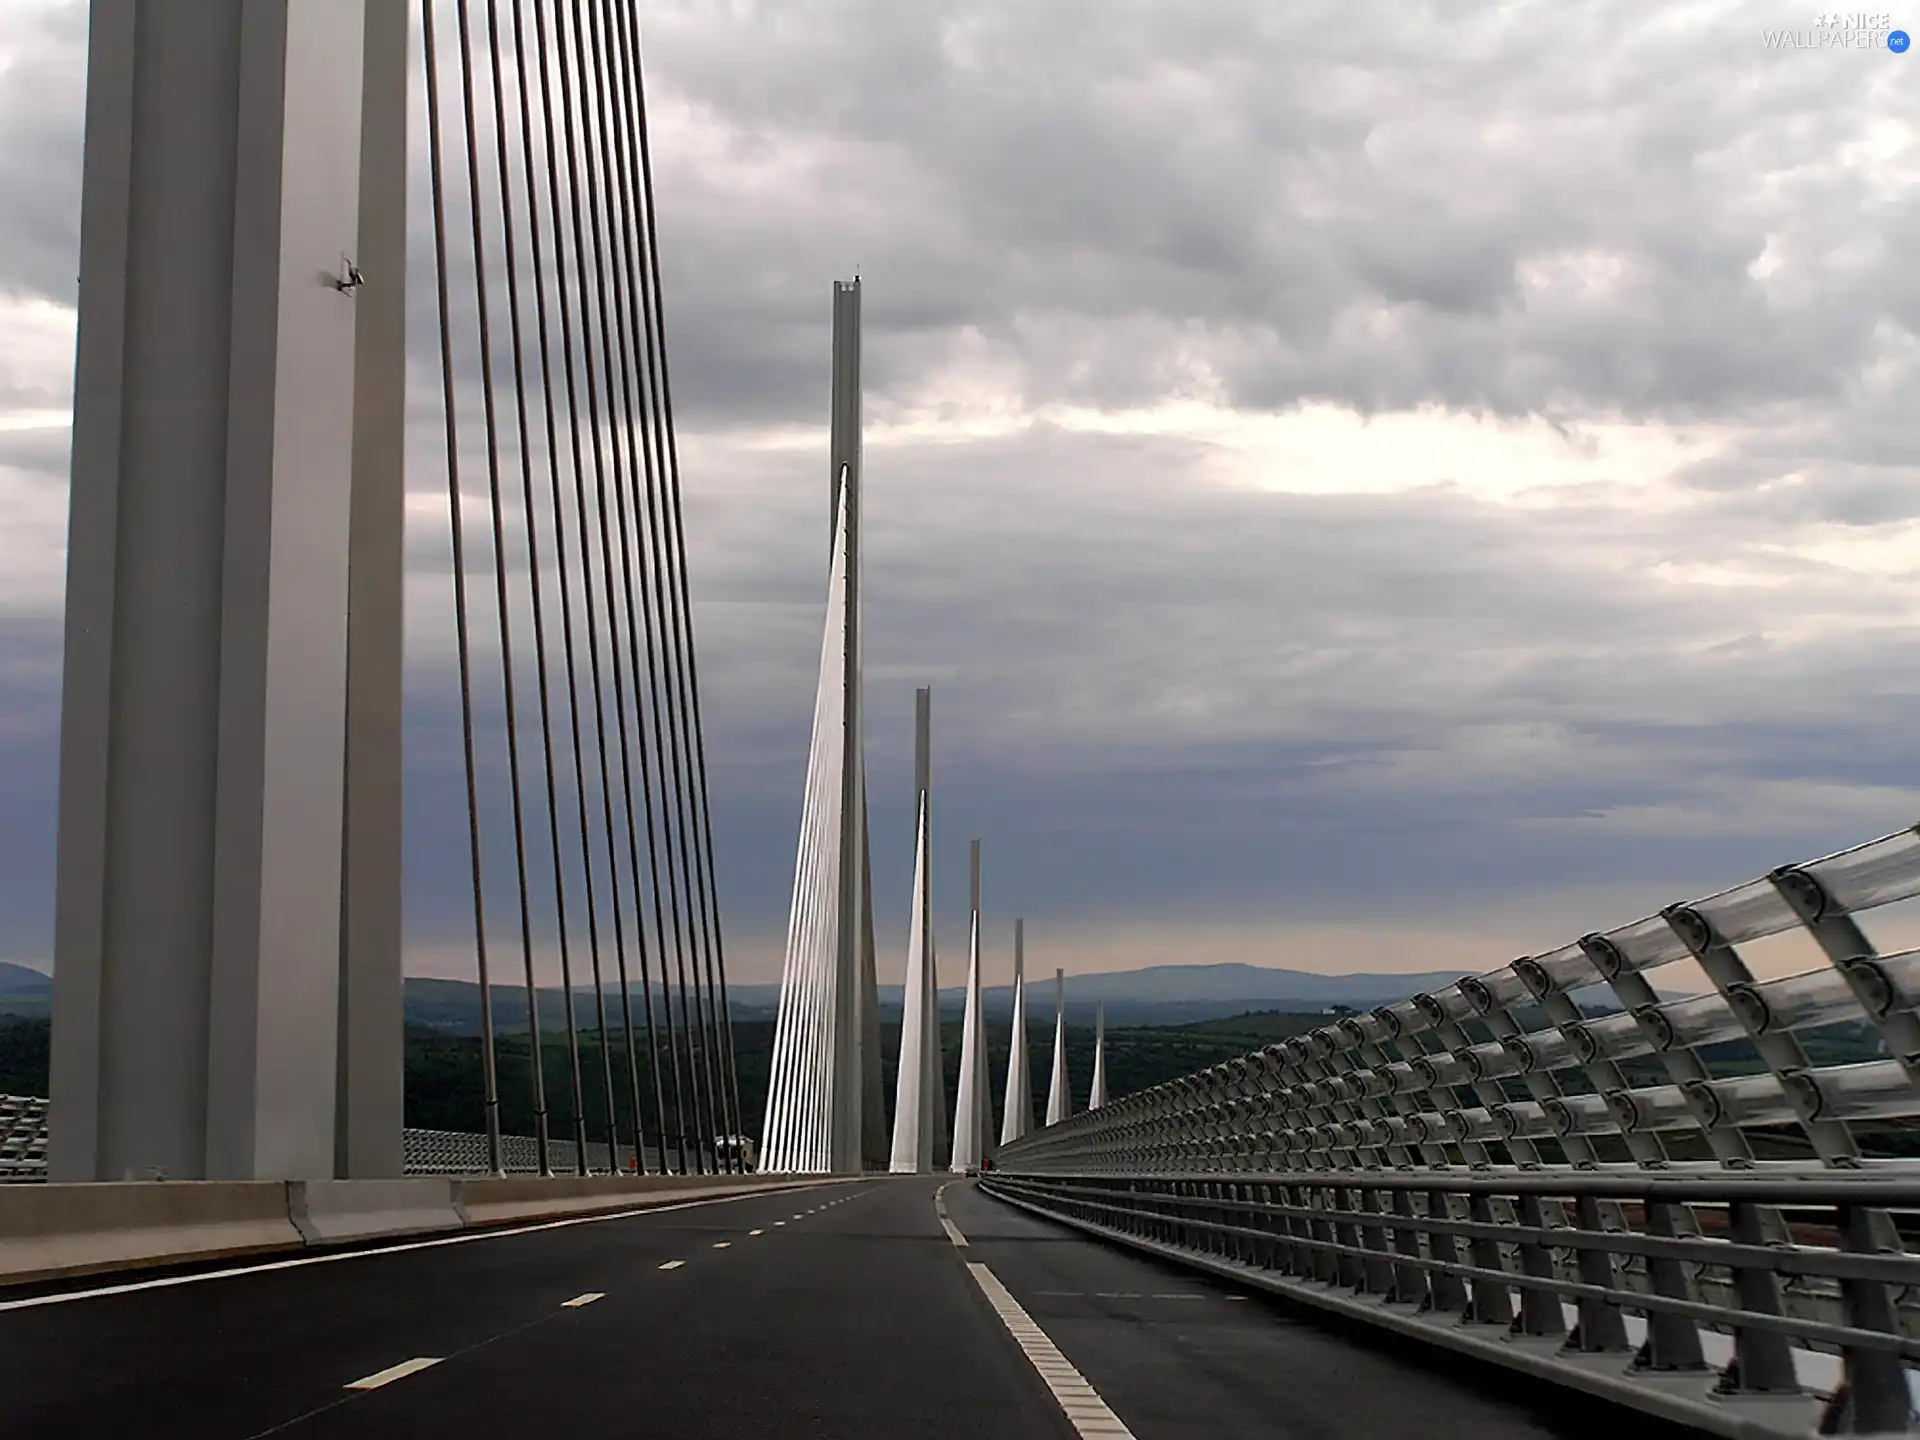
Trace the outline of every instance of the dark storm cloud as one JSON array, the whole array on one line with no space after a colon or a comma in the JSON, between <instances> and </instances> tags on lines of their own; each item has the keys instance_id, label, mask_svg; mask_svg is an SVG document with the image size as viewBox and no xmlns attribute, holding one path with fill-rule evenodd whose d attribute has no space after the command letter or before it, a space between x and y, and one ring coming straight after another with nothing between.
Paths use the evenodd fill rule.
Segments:
<instances>
[{"instance_id":1,"label":"dark storm cloud","mask_svg":"<svg viewBox=\"0 0 1920 1440\"><path fill-rule=\"evenodd\" d=\"M0 430L0 466L47 480L64 484L67 478L71 437L70 427L63 425L4 430Z\"/></svg>"},{"instance_id":2,"label":"dark storm cloud","mask_svg":"<svg viewBox=\"0 0 1920 1440\"><path fill-rule=\"evenodd\" d=\"M877 882L904 912L909 718L915 679L933 677L943 865L985 835L998 903L1060 922L1246 912L1262 920L1472 916L1577 883L1641 887L1647 907L1911 820L1911 573L1902 528L1916 516L1914 142L1920 105L1885 55L1767 53L1760 28L1807 23L1790 7L1406 4L1387 20L1340 4L650 4L647 35L669 324L723 883L745 931L776 937L787 905L825 588L829 281L867 278L868 652ZM1530 477L1422 474L1413 489L1387 453L1341 494L1298 494L1212 439L1078 430L1049 406L1110 412L1191 397L1252 413L1322 400L1363 412L1541 416L1592 454L1612 421L1688 422L1707 437L1664 483L1628 458L1518 503L1492 503ZM417 182L410 250L409 925L437 939L469 926L450 603L430 221ZM0 293L72 298L83 6L0 26ZM457 233L450 253L462 456L490 836L504 823L471 255ZM54 668L5 692L20 741L6 763L48 856ZM71 353L0 380L0 411L62 404ZM0 464L37 478L59 472L64 436L0 429ZM509 466L509 564L526 563ZM501 380L499 422L512 450L511 395Z\"/></svg>"},{"instance_id":3,"label":"dark storm cloud","mask_svg":"<svg viewBox=\"0 0 1920 1440\"><path fill-rule=\"evenodd\" d=\"M7 203L4 223L0 223L0 292L73 303L77 290L80 172L77 164L84 121L86 5L25 5L11 21L0 24L0 65L0 186Z\"/></svg>"},{"instance_id":4,"label":"dark storm cloud","mask_svg":"<svg viewBox=\"0 0 1920 1440\"><path fill-rule=\"evenodd\" d=\"M42 964L52 951L54 852L56 834L61 626L57 620L0 615L0 818L0 933L0 957Z\"/></svg>"},{"instance_id":5,"label":"dark storm cloud","mask_svg":"<svg viewBox=\"0 0 1920 1440\"><path fill-rule=\"evenodd\" d=\"M692 400L732 415L816 400L805 385L769 382L769 358L789 354L791 299L859 262L889 298L871 307L882 390L907 383L961 322L1015 352L1025 396L1129 402L1166 392L1165 350L1183 338L1243 402L1270 407L1319 396L1377 409L1436 402L1522 413L1553 406L1615 407L1635 415L1721 414L1779 399L1833 395L1874 352L1878 322L1920 318L1920 287L1902 258L1920 200L1881 193L1860 159L1840 162L1868 103L1913 115L1862 56L1786 57L1761 46L1767 7L1678 18L1636 6L1398 7L1389 27L1337 6L895 6L873 3L807 7L667 7L649 20L656 95L681 108L667 133L701 140L661 159L673 267ZM1777 288L1747 273L1776 235L1786 254ZM1157 342L1113 352L1111 325L1123 321ZM779 298L751 325L725 297Z\"/></svg>"}]
</instances>

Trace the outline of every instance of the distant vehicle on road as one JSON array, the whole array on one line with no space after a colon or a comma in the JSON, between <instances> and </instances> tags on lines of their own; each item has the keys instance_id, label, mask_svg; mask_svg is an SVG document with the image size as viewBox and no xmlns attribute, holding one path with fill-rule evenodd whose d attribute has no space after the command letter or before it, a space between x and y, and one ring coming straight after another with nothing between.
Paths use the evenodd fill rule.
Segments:
<instances>
[{"instance_id":1,"label":"distant vehicle on road","mask_svg":"<svg viewBox=\"0 0 1920 1440\"><path fill-rule=\"evenodd\" d=\"M738 1162L740 1168L748 1172L755 1171L757 1164L757 1145L753 1137L737 1135L716 1137L716 1150L724 1167L730 1162Z\"/></svg>"}]
</instances>

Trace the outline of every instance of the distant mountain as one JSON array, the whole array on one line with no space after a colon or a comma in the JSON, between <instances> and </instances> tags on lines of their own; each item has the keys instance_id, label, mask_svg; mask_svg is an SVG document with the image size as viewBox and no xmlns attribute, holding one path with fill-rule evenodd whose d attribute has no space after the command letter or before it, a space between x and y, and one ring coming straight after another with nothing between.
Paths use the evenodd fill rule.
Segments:
<instances>
[{"instance_id":1,"label":"distant mountain","mask_svg":"<svg viewBox=\"0 0 1920 1440\"><path fill-rule=\"evenodd\" d=\"M1206 965L1161 965L1140 970L1068 976L1066 1013L1071 1024L1091 1024L1097 1007L1103 1004L1111 1027L1192 1024L1257 1012L1319 1013L1336 1004L1364 1010L1451 985L1459 971L1333 975L1230 963ZM476 1034L480 1027L478 986L472 981L408 977L404 987L404 1012L407 1022L449 1034ZM11 962L0 962L0 1014L45 1015L51 1005L52 981L44 972ZM767 1020L777 1015L779 986L765 983L731 986L730 1010L736 1020ZM527 1020L524 988L497 982L492 993L495 1027L508 1031L525 1031ZM1053 1010L1052 975L1030 976L1029 1017L1033 1024L1051 1024ZM559 988L539 991L542 1029L561 1028L565 1012ZM983 995L988 1016L1003 1020L1011 1010L1011 986L992 986ZM576 986L575 1015L580 1025L597 1025L598 1013L590 986ZM958 987L941 990L940 1007L947 1020L958 1019L965 995ZM610 980L607 988L608 1024L618 1027L621 1018L618 986ZM1610 1008L1614 1002L1603 987L1575 994L1580 1003ZM899 1012L902 992L898 985L879 989L882 1011ZM679 993L654 989L656 1016L670 997L673 1023L679 1024ZM631 987L636 1030L646 1024L642 993L637 982Z\"/></svg>"},{"instance_id":2,"label":"distant mountain","mask_svg":"<svg viewBox=\"0 0 1920 1440\"><path fill-rule=\"evenodd\" d=\"M1069 1007L1079 1002L1107 1002L1111 1013L1116 1002L1138 1005L1218 1005L1239 1001L1259 1002L1263 1008L1318 1008L1337 1003L1367 1008L1449 985L1460 977L1460 971L1419 972L1402 974L1364 973L1334 975L1232 963L1197 965L1160 965L1137 970L1067 976ZM730 986L730 996L736 1003L770 1008L777 1003L778 985ZM1037 970L1029 975L1029 995L1050 1002L1054 976ZM1011 1004L1011 986L988 986L982 997L989 1006ZM900 1005L901 986L880 986L880 1001L883 1007ZM965 996L961 986L941 989L942 1006L961 1004Z\"/></svg>"},{"instance_id":3,"label":"distant mountain","mask_svg":"<svg viewBox=\"0 0 1920 1440\"><path fill-rule=\"evenodd\" d=\"M1197 965L1161 965L1130 971L1067 976L1068 996L1080 1001L1180 1002L1262 1001L1270 1008L1316 1007L1337 1003L1365 1008L1400 1000L1417 993L1443 988L1461 977L1459 970L1394 974L1373 973L1325 974L1233 963ZM1030 993L1046 994L1052 987L1053 975L1040 972L1029 975ZM1010 987L994 987L987 995L1011 994Z\"/></svg>"},{"instance_id":4,"label":"distant mountain","mask_svg":"<svg viewBox=\"0 0 1920 1440\"><path fill-rule=\"evenodd\" d=\"M1367 1009L1449 985L1459 978L1459 971L1331 975L1238 964L1156 966L1141 970L1069 976L1067 1014L1072 1023L1091 1023L1097 1005L1105 1004L1109 1024L1116 1026L1189 1024L1260 1011L1318 1012L1336 1004ZM447 1032L474 1033L480 1024L477 985L468 981L408 978L405 991L406 1019ZM736 1019L769 1019L778 1012L779 986L765 983L729 986L730 1010ZM497 984L494 989L495 1026L524 1030L526 1023L525 993L521 987ZM1030 981L1029 1016L1036 1023L1052 1019L1052 976L1036 974ZM540 991L542 1028L561 1025L565 1012L558 988ZM1004 1017L1011 1013L1011 986L993 986L984 991L983 1007L989 1016ZM576 987L576 1018L583 1024L597 1021L591 987ZM942 989L940 1007L950 1019L958 1015L964 1003L963 989ZM880 986L881 1009L899 1011L901 986ZM618 990L608 985L609 1024L618 1025ZM636 1027L644 1022L638 984L633 989ZM680 1002L674 991L675 1021Z\"/></svg>"},{"instance_id":5,"label":"distant mountain","mask_svg":"<svg viewBox=\"0 0 1920 1440\"><path fill-rule=\"evenodd\" d=\"M42 971L12 962L0 961L0 995L14 996L51 995L52 987L51 977Z\"/></svg>"}]
</instances>

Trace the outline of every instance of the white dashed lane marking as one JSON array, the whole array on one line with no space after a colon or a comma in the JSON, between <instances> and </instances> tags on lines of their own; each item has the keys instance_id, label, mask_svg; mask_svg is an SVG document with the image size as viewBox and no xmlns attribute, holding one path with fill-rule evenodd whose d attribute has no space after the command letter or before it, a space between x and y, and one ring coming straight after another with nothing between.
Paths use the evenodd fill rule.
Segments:
<instances>
[{"instance_id":1,"label":"white dashed lane marking","mask_svg":"<svg viewBox=\"0 0 1920 1440\"><path fill-rule=\"evenodd\" d=\"M682 1260L676 1259L662 1263L658 1268L664 1271L667 1270L673 1270L681 1267L686 1263Z\"/></svg>"},{"instance_id":2,"label":"white dashed lane marking","mask_svg":"<svg viewBox=\"0 0 1920 1440\"><path fill-rule=\"evenodd\" d=\"M757 1197L750 1192L737 1195L703 1198L592 1215L574 1217L351 1250L229 1267L195 1274L167 1276L10 1300L0 1300L0 1313L261 1274L316 1265L346 1263L432 1248L494 1241L527 1234L653 1216L710 1205L730 1204Z\"/></svg>"},{"instance_id":3,"label":"white dashed lane marking","mask_svg":"<svg viewBox=\"0 0 1920 1440\"><path fill-rule=\"evenodd\" d=\"M349 1383L343 1388L363 1391L376 1389L440 1363L440 1357L417 1357Z\"/></svg>"},{"instance_id":4,"label":"white dashed lane marking","mask_svg":"<svg viewBox=\"0 0 1920 1440\"><path fill-rule=\"evenodd\" d=\"M590 1304L604 1297L605 1292L586 1292L563 1303L563 1308L580 1308Z\"/></svg>"}]
</instances>

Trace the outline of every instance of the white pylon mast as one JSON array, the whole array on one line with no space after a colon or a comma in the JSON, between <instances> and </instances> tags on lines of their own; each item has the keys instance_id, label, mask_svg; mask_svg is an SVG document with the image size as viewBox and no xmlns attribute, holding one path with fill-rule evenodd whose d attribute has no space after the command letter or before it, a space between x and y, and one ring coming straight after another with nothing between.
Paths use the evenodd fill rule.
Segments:
<instances>
[{"instance_id":1,"label":"white pylon mast","mask_svg":"<svg viewBox=\"0 0 1920 1440\"><path fill-rule=\"evenodd\" d=\"M988 1076L982 1002L980 941L981 867L981 841L972 840L971 863L969 955L950 1172L959 1174L980 1166L984 1159L990 1127Z\"/></svg>"},{"instance_id":2,"label":"white pylon mast","mask_svg":"<svg viewBox=\"0 0 1920 1440\"><path fill-rule=\"evenodd\" d=\"M903 990L903 1011L890 1170L897 1174L926 1174L932 1171L943 1079L938 1039L938 999L933 949L930 892L931 862L930 800L930 688L916 690L916 836L912 906Z\"/></svg>"},{"instance_id":3,"label":"white pylon mast","mask_svg":"<svg viewBox=\"0 0 1920 1440\"><path fill-rule=\"evenodd\" d=\"M1070 1114L1071 1100L1066 1067L1066 1036L1064 1006L1064 971L1056 969L1056 1022L1046 1124L1050 1126L1060 1123Z\"/></svg>"},{"instance_id":4,"label":"white pylon mast","mask_svg":"<svg viewBox=\"0 0 1920 1440\"><path fill-rule=\"evenodd\" d=\"M842 722L842 648L845 637L847 491L844 487L836 506L838 520L818 692L768 1098L761 1169L771 1173L817 1173L833 1169L834 1091L844 1072L844 1056L836 1055L837 1011L841 1003L838 929L848 919L838 902L842 893L842 830L848 819L840 808L846 728Z\"/></svg>"},{"instance_id":5,"label":"white pylon mast","mask_svg":"<svg viewBox=\"0 0 1920 1440\"><path fill-rule=\"evenodd\" d=\"M1016 918L1014 974L1010 1042L1000 1143L1004 1146L1020 1138L1033 1128L1032 1099L1027 1060L1026 1013L1024 977L1024 920Z\"/></svg>"},{"instance_id":6,"label":"white pylon mast","mask_svg":"<svg viewBox=\"0 0 1920 1440\"><path fill-rule=\"evenodd\" d=\"M761 1167L766 1172L856 1174L887 1159L880 1089L863 746L860 604L861 465L859 356L860 294L858 279L834 287L831 459L833 530L828 605L768 1100Z\"/></svg>"},{"instance_id":7,"label":"white pylon mast","mask_svg":"<svg viewBox=\"0 0 1920 1440\"><path fill-rule=\"evenodd\" d=\"M1089 1099L1089 1110L1102 1108L1107 1102L1107 1088L1104 1023L1104 1002L1097 1007L1096 1022L1096 1043L1094 1063Z\"/></svg>"}]
</instances>

